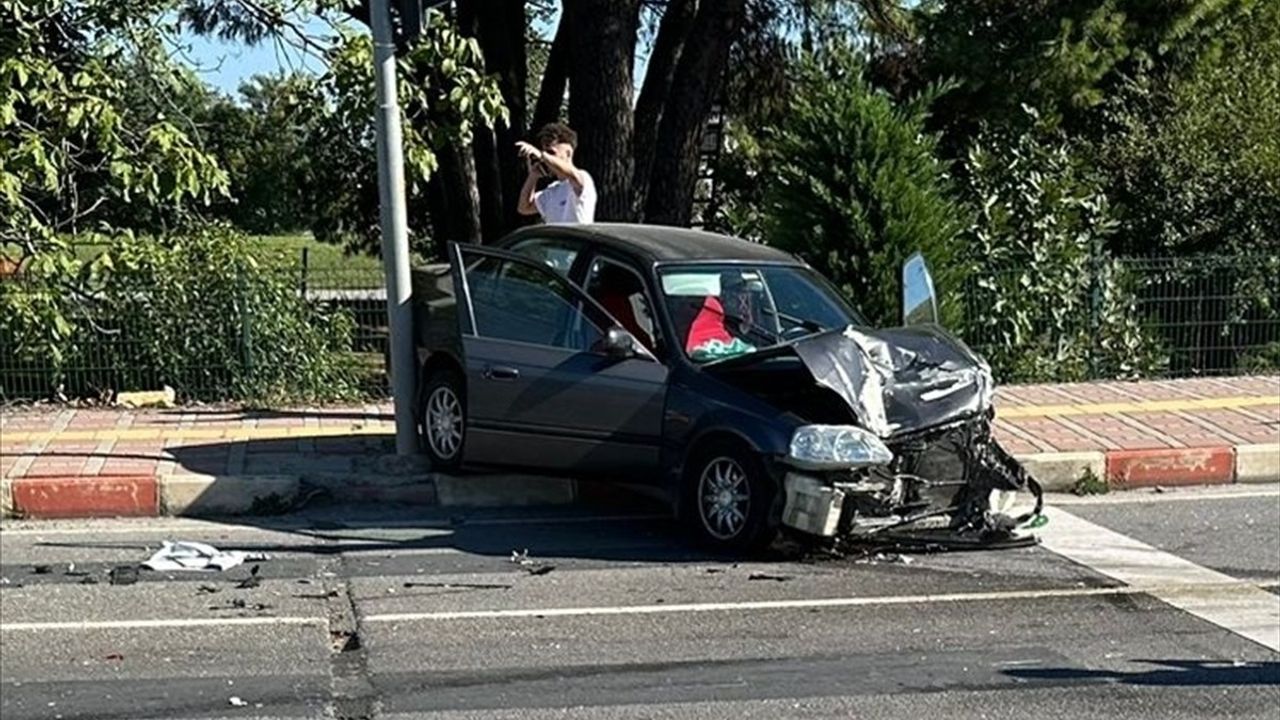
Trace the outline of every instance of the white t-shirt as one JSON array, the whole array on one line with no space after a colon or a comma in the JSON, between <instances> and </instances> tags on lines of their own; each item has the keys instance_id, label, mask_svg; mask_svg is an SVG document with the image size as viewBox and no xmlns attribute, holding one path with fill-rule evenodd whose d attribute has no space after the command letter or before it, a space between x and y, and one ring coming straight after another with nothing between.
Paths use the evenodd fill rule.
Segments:
<instances>
[{"instance_id":1,"label":"white t-shirt","mask_svg":"<svg viewBox=\"0 0 1280 720\"><path fill-rule=\"evenodd\" d=\"M545 223L593 223L597 197L596 190L592 177L584 170L579 169L578 173L583 186L581 194L576 192L572 183L567 180L558 180L534 195L534 202Z\"/></svg>"}]
</instances>

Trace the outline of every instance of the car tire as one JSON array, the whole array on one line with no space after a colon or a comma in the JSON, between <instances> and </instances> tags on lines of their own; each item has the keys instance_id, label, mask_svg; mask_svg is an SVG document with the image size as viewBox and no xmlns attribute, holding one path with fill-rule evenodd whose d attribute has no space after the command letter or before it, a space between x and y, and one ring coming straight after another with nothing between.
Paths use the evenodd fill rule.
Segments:
<instances>
[{"instance_id":1,"label":"car tire","mask_svg":"<svg viewBox=\"0 0 1280 720\"><path fill-rule=\"evenodd\" d=\"M778 533L782 507L777 483L769 474L760 456L743 442L716 439L699 445L690 455L685 465L683 498L681 504L682 521L697 542L707 548L717 552L737 554L756 552L768 547Z\"/></svg>"},{"instance_id":2,"label":"car tire","mask_svg":"<svg viewBox=\"0 0 1280 720\"><path fill-rule=\"evenodd\" d=\"M466 436L465 391L461 376L453 369L441 368L432 372L427 378L423 390L419 421L421 444L431 463L432 469L442 471L456 471L461 467Z\"/></svg>"}]
</instances>

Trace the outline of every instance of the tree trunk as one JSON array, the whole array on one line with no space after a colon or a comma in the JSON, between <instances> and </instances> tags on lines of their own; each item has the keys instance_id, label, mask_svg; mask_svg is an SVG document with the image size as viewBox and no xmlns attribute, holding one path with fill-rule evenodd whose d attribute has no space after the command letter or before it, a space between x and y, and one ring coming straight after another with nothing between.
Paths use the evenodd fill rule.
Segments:
<instances>
[{"instance_id":1,"label":"tree trunk","mask_svg":"<svg viewBox=\"0 0 1280 720\"><path fill-rule=\"evenodd\" d=\"M665 11L649 59L641 91L636 106L634 118L635 130L634 140L635 160L632 189L634 194L633 209L635 217L640 217L644 210L662 113L669 94L681 52L689 35L697 10L697 0L671 0Z\"/></svg>"},{"instance_id":2,"label":"tree trunk","mask_svg":"<svg viewBox=\"0 0 1280 720\"><path fill-rule=\"evenodd\" d=\"M473 27L484 57L486 72L496 75L509 118L508 123L495 125L492 132L477 132L475 148L485 234L488 239L497 239L517 225L518 190L524 179L524 167L514 149L515 143L523 137L527 118L526 97L527 74L526 23L526 0L460 0L458 5L460 19L464 8L475 17Z\"/></svg>"},{"instance_id":3,"label":"tree trunk","mask_svg":"<svg viewBox=\"0 0 1280 720\"><path fill-rule=\"evenodd\" d=\"M639 0L565 0L564 20L569 21L571 55L569 112L571 125L579 133L579 144L574 163L593 175L598 193L596 216L597 221L625 221L633 219L631 185L634 168L633 143L632 74L639 17Z\"/></svg>"},{"instance_id":4,"label":"tree trunk","mask_svg":"<svg viewBox=\"0 0 1280 720\"><path fill-rule=\"evenodd\" d=\"M558 120L561 116L568 79L569 62L571 51L571 36L567 12L563 12L553 41L544 72L530 126L534 131L546 124Z\"/></svg>"},{"instance_id":5,"label":"tree trunk","mask_svg":"<svg viewBox=\"0 0 1280 720\"><path fill-rule=\"evenodd\" d=\"M690 36L698 41L687 45L681 55L674 81L661 118L657 144L663 151L655 156L650 178L645 216L646 223L686 225L690 222L693 196L697 178L700 146L707 115L721 89L730 48L735 39L745 14L745 0L702 0Z\"/></svg>"}]
</instances>

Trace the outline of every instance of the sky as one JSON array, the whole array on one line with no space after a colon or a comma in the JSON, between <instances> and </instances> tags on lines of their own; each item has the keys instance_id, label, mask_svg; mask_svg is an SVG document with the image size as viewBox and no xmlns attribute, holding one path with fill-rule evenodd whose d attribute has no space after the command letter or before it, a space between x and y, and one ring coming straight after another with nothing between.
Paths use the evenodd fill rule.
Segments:
<instances>
[{"instance_id":1,"label":"sky","mask_svg":"<svg viewBox=\"0 0 1280 720\"><path fill-rule=\"evenodd\" d=\"M322 65L315 57L310 57L294 48L269 41L251 47L238 42L224 42L218 39L187 35L182 40L190 49L186 56L187 63L193 66L206 82L225 94L236 96L240 85L255 75L267 75L302 70L319 74L323 69ZM648 60L645 49L641 47L634 70L635 85L639 89ZM314 20L305 24L309 34L332 35L332 30L324 21ZM539 29L544 38L553 38L559 17L553 17L547 25Z\"/></svg>"}]
</instances>

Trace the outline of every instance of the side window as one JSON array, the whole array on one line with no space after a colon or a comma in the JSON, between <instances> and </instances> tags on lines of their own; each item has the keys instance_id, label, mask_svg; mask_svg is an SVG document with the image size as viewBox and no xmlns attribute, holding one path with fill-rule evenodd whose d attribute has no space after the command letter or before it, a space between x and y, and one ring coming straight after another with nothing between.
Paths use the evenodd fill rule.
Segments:
<instances>
[{"instance_id":1,"label":"side window","mask_svg":"<svg viewBox=\"0 0 1280 720\"><path fill-rule=\"evenodd\" d=\"M490 256L470 256L464 251L465 271L477 336L582 351L593 349L603 339L605 322L598 312L585 303L567 281L549 270L512 260Z\"/></svg>"},{"instance_id":2,"label":"side window","mask_svg":"<svg viewBox=\"0 0 1280 720\"><path fill-rule=\"evenodd\" d=\"M641 277L632 269L606 258L597 258L593 262L587 277L586 288L588 294L641 343L653 353L657 348L657 335L653 309Z\"/></svg>"},{"instance_id":3,"label":"side window","mask_svg":"<svg viewBox=\"0 0 1280 720\"><path fill-rule=\"evenodd\" d=\"M536 238L531 238L519 242L512 246L511 250L552 268L562 275L567 276L581 250L582 246L578 241L568 239Z\"/></svg>"}]
</instances>

